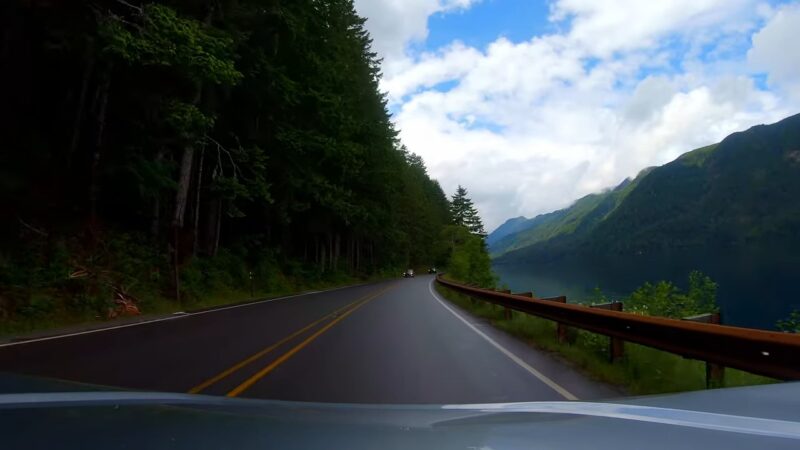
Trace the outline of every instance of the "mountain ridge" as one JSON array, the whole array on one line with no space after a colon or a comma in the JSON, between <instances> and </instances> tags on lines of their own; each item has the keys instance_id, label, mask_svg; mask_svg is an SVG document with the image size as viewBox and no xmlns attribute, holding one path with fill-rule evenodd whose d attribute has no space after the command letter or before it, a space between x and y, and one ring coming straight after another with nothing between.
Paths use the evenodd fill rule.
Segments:
<instances>
[{"instance_id":1,"label":"mountain ridge","mask_svg":"<svg viewBox=\"0 0 800 450\"><path fill-rule=\"evenodd\" d=\"M719 143L688 151L666 165L643 170L634 180L625 181L613 189L583 197L567 208L527 219L522 230L492 241L490 252L498 262L551 259L574 254L638 254L674 248L759 245L769 243L800 245L800 207L795 199L800 198L800 113L770 125L758 125L730 135Z\"/></svg>"},{"instance_id":2,"label":"mountain ridge","mask_svg":"<svg viewBox=\"0 0 800 450\"><path fill-rule=\"evenodd\" d=\"M586 231L613 211L625 197L652 168L645 168L634 178L627 178L615 187L581 197L568 207L548 213L538 215L531 219L527 219L523 222L519 222L518 218L510 219L488 237L487 242L490 252L496 257L508 252L562 235ZM506 233L498 237L492 235L510 223L519 230L513 233Z\"/></svg>"}]
</instances>

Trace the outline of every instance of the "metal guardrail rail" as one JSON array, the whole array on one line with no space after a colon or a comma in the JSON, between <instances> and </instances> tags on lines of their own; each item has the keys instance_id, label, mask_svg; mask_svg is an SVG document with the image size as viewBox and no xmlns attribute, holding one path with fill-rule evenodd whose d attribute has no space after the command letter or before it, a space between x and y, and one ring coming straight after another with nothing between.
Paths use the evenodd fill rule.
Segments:
<instances>
[{"instance_id":1,"label":"metal guardrail rail","mask_svg":"<svg viewBox=\"0 0 800 450\"><path fill-rule=\"evenodd\" d=\"M458 292L518 311L555 321L562 324L670 352L688 358L700 360L780 379L790 380L800 380L800 334L785 333L640 315L624 312L600 309L478 288L450 281L437 276L437 282Z\"/></svg>"}]
</instances>

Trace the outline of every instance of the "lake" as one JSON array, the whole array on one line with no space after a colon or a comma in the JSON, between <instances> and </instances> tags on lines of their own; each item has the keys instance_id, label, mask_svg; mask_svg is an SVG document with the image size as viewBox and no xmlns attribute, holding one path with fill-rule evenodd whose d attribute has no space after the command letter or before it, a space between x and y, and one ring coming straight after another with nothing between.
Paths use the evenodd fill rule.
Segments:
<instances>
[{"instance_id":1,"label":"lake","mask_svg":"<svg viewBox=\"0 0 800 450\"><path fill-rule=\"evenodd\" d=\"M493 268L501 282L514 292L532 291L539 297L566 295L571 303L592 298L594 289L599 287L609 299L621 300L646 281L668 280L685 289L688 283L688 274L693 270L699 270L711 277L718 285L718 303L721 309L723 323L737 326L773 329L777 320L787 317L793 309L800 309L800 253L783 249L759 250L725 249L727 250L673 251L646 255L582 258L569 258L545 264L532 263L511 265L493 263Z\"/></svg>"}]
</instances>

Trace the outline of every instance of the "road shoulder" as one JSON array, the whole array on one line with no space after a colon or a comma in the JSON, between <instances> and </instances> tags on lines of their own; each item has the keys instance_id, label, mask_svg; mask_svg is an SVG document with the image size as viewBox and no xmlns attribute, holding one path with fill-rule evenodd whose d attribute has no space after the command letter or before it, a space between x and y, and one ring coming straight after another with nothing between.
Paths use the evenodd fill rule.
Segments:
<instances>
[{"instance_id":1,"label":"road shoulder","mask_svg":"<svg viewBox=\"0 0 800 450\"><path fill-rule=\"evenodd\" d=\"M627 395L622 388L599 381L592 378L578 367L552 353L541 350L503 331L496 328L487 320L474 315L445 298L434 289L434 280L430 286L431 295L457 313L464 320L541 374L545 377L553 381L580 400L595 400L616 398Z\"/></svg>"}]
</instances>

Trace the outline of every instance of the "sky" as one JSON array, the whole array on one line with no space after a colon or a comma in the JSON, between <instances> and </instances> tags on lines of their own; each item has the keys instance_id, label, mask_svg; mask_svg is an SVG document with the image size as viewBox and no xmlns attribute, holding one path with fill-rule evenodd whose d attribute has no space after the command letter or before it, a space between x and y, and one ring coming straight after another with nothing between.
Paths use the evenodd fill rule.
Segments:
<instances>
[{"instance_id":1,"label":"sky","mask_svg":"<svg viewBox=\"0 0 800 450\"><path fill-rule=\"evenodd\" d=\"M460 184L467 188L489 231L511 217L530 217L565 207L586 194L610 188L647 167L667 163L686 151L720 141L723 137L757 124L772 123L800 111L800 1L726 0L354 0L373 39L373 49L383 58L381 83L403 145L424 158L429 172L450 196Z\"/></svg>"}]
</instances>

